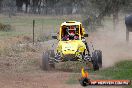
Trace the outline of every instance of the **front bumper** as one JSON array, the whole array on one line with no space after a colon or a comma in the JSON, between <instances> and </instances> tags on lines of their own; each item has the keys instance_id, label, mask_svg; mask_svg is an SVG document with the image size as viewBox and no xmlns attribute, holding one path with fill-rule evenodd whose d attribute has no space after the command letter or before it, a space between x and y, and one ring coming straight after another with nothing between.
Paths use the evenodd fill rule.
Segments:
<instances>
[{"instance_id":1,"label":"front bumper","mask_svg":"<svg viewBox=\"0 0 132 88\"><path fill-rule=\"evenodd\" d=\"M74 52L70 53L66 54L67 53L63 54L63 53L56 54L55 59L55 60L59 62L70 61L79 61L83 59L83 55L79 52Z\"/></svg>"}]
</instances>

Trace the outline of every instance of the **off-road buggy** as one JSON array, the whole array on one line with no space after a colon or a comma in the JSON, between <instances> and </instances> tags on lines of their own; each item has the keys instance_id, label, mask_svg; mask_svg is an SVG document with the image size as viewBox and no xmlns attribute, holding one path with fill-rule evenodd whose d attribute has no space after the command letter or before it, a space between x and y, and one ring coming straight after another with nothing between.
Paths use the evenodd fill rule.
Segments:
<instances>
[{"instance_id":1,"label":"off-road buggy","mask_svg":"<svg viewBox=\"0 0 132 88\"><path fill-rule=\"evenodd\" d=\"M49 50L43 53L42 62L42 66L43 70L48 70L52 68L55 68L55 63L58 62L75 61L82 61L87 63L88 62L92 63L93 66L92 66L94 70L99 70L100 67L102 67L102 52L99 50L90 51L87 43L85 39L85 37L88 37L88 34L86 34L81 22L73 21L69 21L62 23L60 27L60 29L57 35L53 35L52 37L53 39L57 39L58 40L58 44L56 50ZM69 31L74 31L73 34L74 35L70 35Z\"/></svg>"}]
</instances>

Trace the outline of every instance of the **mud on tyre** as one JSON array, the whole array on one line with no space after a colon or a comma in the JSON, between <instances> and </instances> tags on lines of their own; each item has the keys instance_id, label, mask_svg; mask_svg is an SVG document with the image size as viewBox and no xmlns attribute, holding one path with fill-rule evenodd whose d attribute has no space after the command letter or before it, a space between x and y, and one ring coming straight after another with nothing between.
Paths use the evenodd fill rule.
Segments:
<instances>
[{"instance_id":1,"label":"mud on tyre","mask_svg":"<svg viewBox=\"0 0 132 88\"><path fill-rule=\"evenodd\" d=\"M99 70L100 67L102 67L102 51L98 50L95 50L92 54L92 62L94 71Z\"/></svg>"},{"instance_id":2,"label":"mud on tyre","mask_svg":"<svg viewBox=\"0 0 132 88\"><path fill-rule=\"evenodd\" d=\"M50 70L55 69L55 65L53 60L54 56L54 51L53 50L49 50L45 52L43 52L42 59L42 69L45 70Z\"/></svg>"}]
</instances>

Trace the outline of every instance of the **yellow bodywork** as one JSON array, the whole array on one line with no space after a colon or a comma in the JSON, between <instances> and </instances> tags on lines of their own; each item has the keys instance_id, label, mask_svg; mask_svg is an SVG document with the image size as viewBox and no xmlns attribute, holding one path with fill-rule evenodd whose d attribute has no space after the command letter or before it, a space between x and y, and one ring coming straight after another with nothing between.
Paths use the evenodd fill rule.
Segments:
<instances>
[{"instance_id":1,"label":"yellow bodywork","mask_svg":"<svg viewBox=\"0 0 132 88\"><path fill-rule=\"evenodd\" d=\"M59 41L58 46L57 48L58 52L62 52L64 55L67 54L76 54L74 53L78 51L79 52L84 52L84 51L86 48L85 44L80 40L71 40L67 41Z\"/></svg>"},{"instance_id":2,"label":"yellow bodywork","mask_svg":"<svg viewBox=\"0 0 132 88\"><path fill-rule=\"evenodd\" d=\"M70 21L62 23L60 29L58 37L59 42L57 47L57 51L56 49L57 53L60 53L61 57L65 56L66 55L73 55L77 56L83 53L86 49L86 47L84 43L83 43L81 38L82 38L85 33L84 28L83 28L81 23L79 22L74 21ZM79 34L78 32L79 36L79 40L73 40L63 41L62 38L63 30L62 32L63 28L62 30L63 25L67 25L65 26L69 25L67 26L73 25L77 25L79 28Z\"/></svg>"}]
</instances>

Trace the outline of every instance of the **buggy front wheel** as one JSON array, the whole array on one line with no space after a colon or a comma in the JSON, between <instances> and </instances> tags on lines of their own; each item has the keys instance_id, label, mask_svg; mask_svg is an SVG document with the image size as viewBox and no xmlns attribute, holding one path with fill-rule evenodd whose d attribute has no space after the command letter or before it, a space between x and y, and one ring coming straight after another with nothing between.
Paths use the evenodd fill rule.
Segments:
<instances>
[{"instance_id":1,"label":"buggy front wheel","mask_svg":"<svg viewBox=\"0 0 132 88\"><path fill-rule=\"evenodd\" d=\"M42 59L42 69L45 70L55 69L55 65L53 61L53 59L50 59L54 57L50 57L53 55L53 53L50 49L49 51L43 52Z\"/></svg>"}]
</instances>

